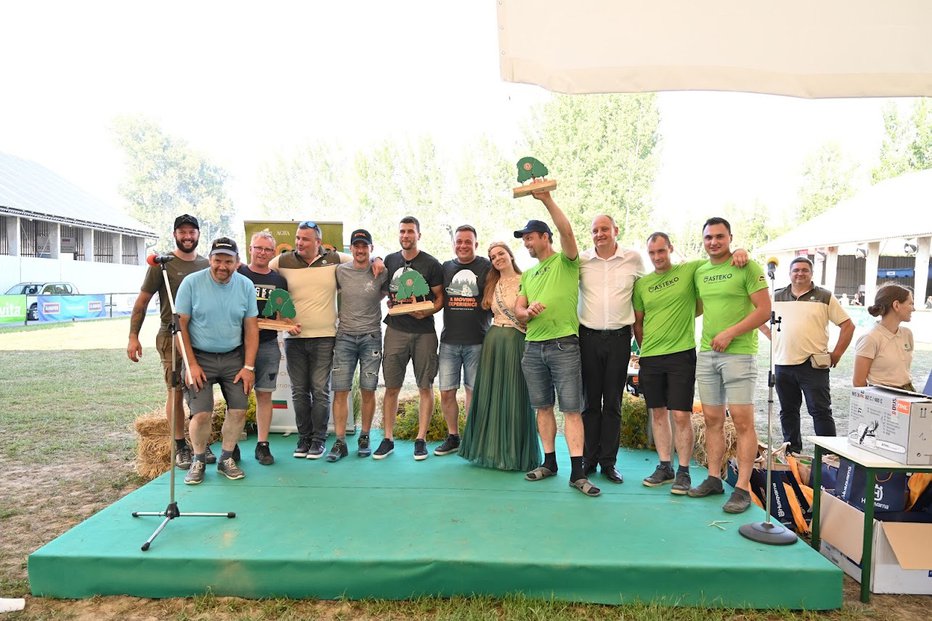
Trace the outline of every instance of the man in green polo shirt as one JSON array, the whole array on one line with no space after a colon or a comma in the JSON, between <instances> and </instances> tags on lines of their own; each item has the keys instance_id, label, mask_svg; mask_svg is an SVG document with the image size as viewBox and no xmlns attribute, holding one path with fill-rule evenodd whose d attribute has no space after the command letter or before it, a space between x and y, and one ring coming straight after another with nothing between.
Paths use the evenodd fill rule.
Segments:
<instances>
[{"instance_id":1,"label":"man in green polo shirt","mask_svg":"<svg viewBox=\"0 0 932 621\"><path fill-rule=\"evenodd\" d=\"M688 491L690 498L724 493L721 477L721 464L725 449L724 428L726 404L735 427L739 472L735 490L722 508L729 513L741 513L751 505L749 480L757 450L757 438L754 426L754 393L757 374L757 330L771 315L771 302L764 273L759 264L750 261L743 270L731 265L731 227L727 220L717 217L708 219L703 227L703 244L710 261L698 268L695 275L696 289L703 308L702 339L697 361L696 376L705 422L709 477L699 485Z\"/></svg>"}]
</instances>

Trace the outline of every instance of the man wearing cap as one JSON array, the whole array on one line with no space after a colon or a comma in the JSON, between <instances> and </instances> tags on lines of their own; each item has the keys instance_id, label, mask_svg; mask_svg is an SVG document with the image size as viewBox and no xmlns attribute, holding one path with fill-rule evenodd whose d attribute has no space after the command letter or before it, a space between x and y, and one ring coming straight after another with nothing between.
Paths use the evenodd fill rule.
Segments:
<instances>
[{"instance_id":1,"label":"man wearing cap","mask_svg":"<svg viewBox=\"0 0 932 621\"><path fill-rule=\"evenodd\" d=\"M812 261L807 256L796 256L789 265L790 285L774 292L774 313L782 319L774 335L766 324L760 330L773 339L773 347L775 370L775 388L781 405L780 418L784 441L789 443L789 450L798 453L803 450L800 426L800 409L803 396L817 436L836 436L836 426L832 415L829 379L830 368L835 367L851 342L855 327L850 318L830 291L812 284ZM828 351L829 334L827 329L829 322L839 327L839 334L833 350Z\"/></svg>"},{"instance_id":2,"label":"man wearing cap","mask_svg":"<svg viewBox=\"0 0 932 621\"><path fill-rule=\"evenodd\" d=\"M617 484L623 483L623 477L616 467L621 425L621 407L631 348L631 327L635 319L631 301L635 280L645 273L643 259L638 251L622 248L617 242L619 230L612 216L604 214L595 217L590 225L594 247L581 254L579 292L579 337L585 405L582 415L585 435L584 454L587 474L594 473L597 463L606 479Z\"/></svg>"},{"instance_id":3,"label":"man wearing cap","mask_svg":"<svg viewBox=\"0 0 932 621\"><path fill-rule=\"evenodd\" d=\"M432 302L432 308L403 314L389 315L385 318L386 329L383 347L383 374L385 385L382 410L384 438L373 454L373 459L384 459L394 451L393 428L397 411L399 394L404 381L407 365L411 360L419 393L418 432L414 447L414 460L427 460L426 435L434 406L433 383L438 371L438 344L433 315L443 307L443 273L441 265L434 257L418 249L418 241L421 235L418 220L412 216L406 216L399 222L399 239L401 250L388 255L385 260L386 271L389 275L389 306L400 303L396 298L403 273L411 269L421 275L429 288L426 300Z\"/></svg>"},{"instance_id":4,"label":"man wearing cap","mask_svg":"<svg viewBox=\"0 0 932 621\"><path fill-rule=\"evenodd\" d=\"M172 358L172 306L169 300L174 298L183 279L188 275L208 267L208 260L196 252L199 239L199 224L196 218L188 214L182 214L175 219L173 233L175 244L171 260L161 266L153 264L148 268L131 314L127 355L131 361L138 362L143 354L139 334L146 316L147 308L154 294L159 293L159 299L161 326L156 337L156 347L161 359L167 392L164 412L171 426L174 410L174 440L176 445L175 466L184 469L190 468L192 457L191 450L185 440L183 394L176 376L173 382L172 367L181 370L181 347L176 345L174 362ZM163 268L168 277L170 293L166 291L164 278L162 274ZM216 460L208 446L207 453L211 464Z\"/></svg>"},{"instance_id":5,"label":"man wearing cap","mask_svg":"<svg viewBox=\"0 0 932 621\"><path fill-rule=\"evenodd\" d=\"M349 414L348 401L357 365L360 370L361 428L357 443L357 456L365 457L371 456L370 433L376 405L375 396L382 357L381 302L387 288L387 272L383 271L376 277L370 259L373 246L371 234L366 229L357 229L351 233L350 240L353 262L339 265L335 273L339 296L339 320L334 349L332 377L334 427L337 438L327 456L327 461L335 462L348 455L348 450L345 439L345 430Z\"/></svg>"},{"instance_id":6,"label":"man wearing cap","mask_svg":"<svg viewBox=\"0 0 932 621\"><path fill-rule=\"evenodd\" d=\"M448 436L442 444L433 451L435 455L441 456L457 452L460 444L459 425L459 407L456 396L461 379L465 389L465 412L469 412L473 388L481 354L483 340L491 322L491 311L482 308L481 301L484 292L486 277L492 265L487 258L475 255L478 245L476 229L466 223L454 231L454 246L455 258L442 264L444 283L443 330L441 335L439 354L439 374L441 409L448 428Z\"/></svg>"},{"instance_id":7,"label":"man wearing cap","mask_svg":"<svg viewBox=\"0 0 932 621\"><path fill-rule=\"evenodd\" d=\"M579 261L577 244L569 221L548 192L533 192L533 196L545 205L560 235L561 253L553 249L551 228L541 220L530 220L523 229L514 232L515 238L521 238L531 257L538 259L539 263L522 274L515 313L519 321L527 323L526 345L522 363L531 405L537 412L538 429L544 448L544 462L524 476L528 481L539 481L558 473L555 452L556 421L554 413L554 393L564 416L564 433L571 460L570 486L591 497L598 496L601 491L587 480L583 461L584 431L581 415L583 397L578 333Z\"/></svg>"},{"instance_id":8,"label":"man wearing cap","mask_svg":"<svg viewBox=\"0 0 932 621\"><path fill-rule=\"evenodd\" d=\"M294 251L276 256L269 264L272 269L278 271L288 284L288 289L296 310L295 321L302 327L299 334L290 334L285 340L286 365L292 389L292 398L299 437L293 454L295 458L318 459L324 455L330 406L330 382L337 322L336 285L335 271L338 264L350 261L350 257L323 246L320 226L312 221L302 221L297 227ZM373 267L377 271L383 268L380 260Z\"/></svg>"},{"instance_id":9,"label":"man wearing cap","mask_svg":"<svg viewBox=\"0 0 932 621\"><path fill-rule=\"evenodd\" d=\"M262 329L259 333L259 342L255 365L255 380L257 439L255 458L262 465L270 465L274 463L274 458L271 453L268 438L273 409L272 394L276 388L281 359L281 353L278 342L278 331L273 329ZM283 277L269 267L270 260L275 256L276 240L268 230L253 233L250 243L250 265L240 265L236 270L251 281L254 285L259 314L263 312L270 295L277 289L287 290L287 283ZM300 332L300 325L296 323L289 333L296 334Z\"/></svg>"},{"instance_id":10,"label":"man wearing cap","mask_svg":"<svg viewBox=\"0 0 932 621\"><path fill-rule=\"evenodd\" d=\"M234 459L233 452L244 426L249 393L255 382L255 365L258 346L258 312L254 284L236 270L239 262L238 248L234 240L221 236L212 243L209 255L210 267L185 279L178 290L177 308L186 357L185 391L190 413L190 434L194 450L194 458L184 481L188 485L200 484L205 477L206 448L212 430L213 384L219 384L226 402L227 410L222 429L222 452L217 464L218 472L230 479L242 479L245 475Z\"/></svg>"}]
</instances>

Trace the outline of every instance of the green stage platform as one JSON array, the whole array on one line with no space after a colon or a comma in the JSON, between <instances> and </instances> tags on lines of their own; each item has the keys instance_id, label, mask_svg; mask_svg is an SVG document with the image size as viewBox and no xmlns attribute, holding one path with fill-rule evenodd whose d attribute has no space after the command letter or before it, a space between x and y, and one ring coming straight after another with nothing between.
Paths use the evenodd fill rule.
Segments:
<instances>
[{"instance_id":1,"label":"green stage platform","mask_svg":"<svg viewBox=\"0 0 932 621\"><path fill-rule=\"evenodd\" d=\"M397 442L395 454L380 462L351 456L335 464L290 457L296 437L272 436L276 465L263 468L252 459L253 439L243 442L245 480L228 481L209 466L205 483L191 488L177 479L176 498L181 512L236 512L236 518L179 517L171 521L146 553L139 548L161 522L161 517L131 517L133 511L164 511L169 498L167 474L140 488L33 553L28 560L32 594L65 599L118 594L157 598L211 593L251 597L406 599L421 596L525 594L529 597L612 604L640 601L671 605L753 608L834 609L842 605L842 572L803 542L786 547L768 547L739 536L738 526L765 517L757 507L738 517L722 513L723 496L695 500L671 495L668 486L654 490L641 485L640 479L654 470L654 453L622 450L619 466L627 482L616 486L595 475L604 492L600 498L588 498L568 486L569 458L561 451L559 476L539 482L525 482L523 475L476 468L455 455L414 462L411 442ZM706 472L693 468L694 482Z\"/></svg>"}]
</instances>

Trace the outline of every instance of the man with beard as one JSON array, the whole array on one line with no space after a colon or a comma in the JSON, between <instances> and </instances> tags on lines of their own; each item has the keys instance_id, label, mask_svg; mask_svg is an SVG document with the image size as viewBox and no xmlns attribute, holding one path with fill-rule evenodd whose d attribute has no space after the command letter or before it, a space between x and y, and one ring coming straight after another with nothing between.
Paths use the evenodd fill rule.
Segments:
<instances>
[{"instance_id":1,"label":"man with beard","mask_svg":"<svg viewBox=\"0 0 932 621\"><path fill-rule=\"evenodd\" d=\"M132 362L139 362L143 352L139 337L149 303L155 293L159 294L161 326L156 337L156 348L161 358L167 390L165 409L166 417L171 425L174 410L174 438L176 445L175 465L182 469L189 469L193 454L185 441L184 424L183 395L177 380L173 381L172 368L181 369L181 347L176 345L174 362L172 358L172 310L162 274L163 266L153 265L148 268L131 315L127 355ZM173 234L176 246L172 260L164 265L168 280L172 301L183 279L188 275L207 268L209 264L207 259L197 254L196 250L199 240L199 224L196 218L187 213L175 218ZM207 446L207 463L213 463L217 460Z\"/></svg>"},{"instance_id":2,"label":"man with beard","mask_svg":"<svg viewBox=\"0 0 932 621\"><path fill-rule=\"evenodd\" d=\"M258 313L255 287L249 279L236 271L239 261L238 247L233 239L221 237L212 242L208 269L195 274L183 281L178 291L177 310L186 356L185 391L190 413L190 433L194 454L191 466L184 480L185 484L196 485L204 481L207 444L212 431L213 385L220 384L227 408L222 429L222 452L217 464L218 472L232 480L242 479L245 475L234 459L234 449L244 427L249 394L255 382L255 368L258 345Z\"/></svg>"}]
</instances>

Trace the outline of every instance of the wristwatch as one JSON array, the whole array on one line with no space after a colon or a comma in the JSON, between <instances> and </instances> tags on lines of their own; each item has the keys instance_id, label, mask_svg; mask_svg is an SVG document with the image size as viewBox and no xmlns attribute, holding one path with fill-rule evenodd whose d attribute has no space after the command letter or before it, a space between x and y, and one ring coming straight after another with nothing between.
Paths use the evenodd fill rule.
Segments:
<instances>
[{"instance_id":1,"label":"wristwatch","mask_svg":"<svg viewBox=\"0 0 932 621\"><path fill-rule=\"evenodd\" d=\"M253 366L247 365L243 365L243 368L250 371L255 372L255 367Z\"/></svg>"}]
</instances>

